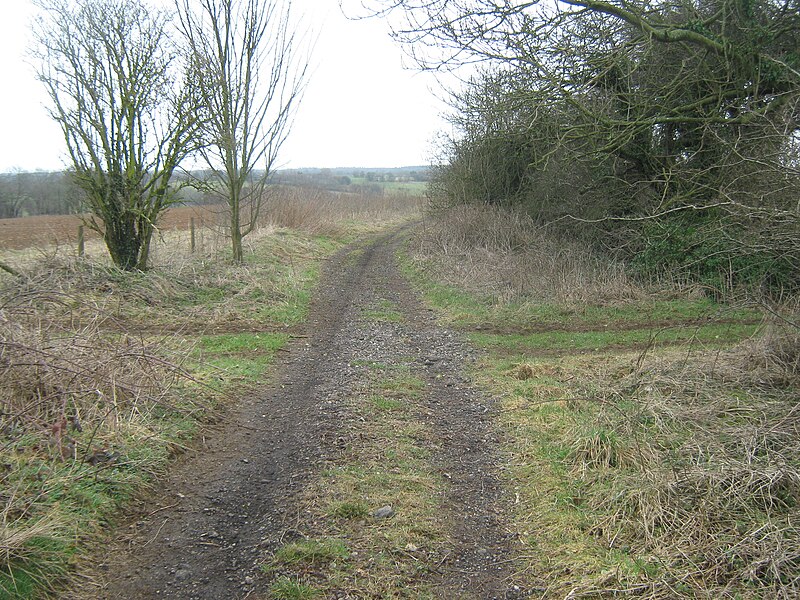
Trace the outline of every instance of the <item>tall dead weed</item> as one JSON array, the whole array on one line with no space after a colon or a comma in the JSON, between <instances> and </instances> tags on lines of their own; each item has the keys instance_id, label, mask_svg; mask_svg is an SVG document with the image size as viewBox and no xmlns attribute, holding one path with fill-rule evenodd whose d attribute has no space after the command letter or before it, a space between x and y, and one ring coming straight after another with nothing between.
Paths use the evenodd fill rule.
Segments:
<instances>
[{"instance_id":1,"label":"tall dead weed","mask_svg":"<svg viewBox=\"0 0 800 600\"><path fill-rule=\"evenodd\" d=\"M261 223L277 227L283 227L318 235L340 235L347 232L355 221L388 223L417 216L421 209L422 198L405 194L388 194L383 195L344 193L305 188L278 188L271 193L264 204Z\"/></svg>"},{"instance_id":2,"label":"tall dead weed","mask_svg":"<svg viewBox=\"0 0 800 600\"><path fill-rule=\"evenodd\" d=\"M576 243L555 237L545 229L537 226L524 214L494 207L480 206L458 206L428 216L413 242L412 252L415 258L434 268L437 278L475 293L497 297L499 301L516 301L557 302L573 304L608 303L641 298L648 293L628 277L622 264L598 256Z\"/></svg>"}]
</instances>

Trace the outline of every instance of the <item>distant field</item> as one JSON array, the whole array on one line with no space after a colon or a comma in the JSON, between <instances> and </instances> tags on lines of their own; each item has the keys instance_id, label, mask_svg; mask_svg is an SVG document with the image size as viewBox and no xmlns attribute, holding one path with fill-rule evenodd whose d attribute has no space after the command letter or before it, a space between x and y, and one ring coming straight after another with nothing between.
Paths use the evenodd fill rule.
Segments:
<instances>
[{"instance_id":1,"label":"distant field","mask_svg":"<svg viewBox=\"0 0 800 600\"><path fill-rule=\"evenodd\" d=\"M72 244L76 243L78 227L81 223L80 217L76 215L63 215L59 216L39 216L5 219L0 219L0 249L22 249L32 247L49 245ZM197 225L214 223L218 221L220 208L216 206L190 206L172 208L164 213L158 224L160 229L165 230L188 229L191 217L196 219ZM87 239L99 237L97 233L87 228L85 234Z\"/></svg>"},{"instance_id":2,"label":"distant field","mask_svg":"<svg viewBox=\"0 0 800 600\"><path fill-rule=\"evenodd\" d=\"M428 182L414 181L412 182L387 182L383 183L384 189L389 192L394 192L407 193L411 195L424 195L428 187Z\"/></svg>"},{"instance_id":3,"label":"distant field","mask_svg":"<svg viewBox=\"0 0 800 600\"><path fill-rule=\"evenodd\" d=\"M370 181L365 178L359 177L351 177L352 184L361 185L377 185L383 188L386 192L399 193L406 193L412 195L423 195L427 191L428 183L423 181L415 181L401 182L390 181L386 182L378 181Z\"/></svg>"}]
</instances>

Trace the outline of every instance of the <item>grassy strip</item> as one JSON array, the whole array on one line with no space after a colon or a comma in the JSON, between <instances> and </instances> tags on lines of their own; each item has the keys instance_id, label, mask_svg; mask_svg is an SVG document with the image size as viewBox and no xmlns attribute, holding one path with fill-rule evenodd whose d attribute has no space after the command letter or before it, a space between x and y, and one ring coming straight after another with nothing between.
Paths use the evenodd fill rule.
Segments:
<instances>
[{"instance_id":1,"label":"grassy strip","mask_svg":"<svg viewBox=\"0 0 800 600\"><path fill-rule=\"evenodd\" d=\"M369 320L384 322L398 322L402 321L402 315L390 301L384 300L380 300L375 306L371 307L364 311L363 317Z\"/></svg>"},{"instance_id":2,"label":"grassy strip","mask_svg":"<svg viewBox=\"0 0 800 600\"><path fill-rule=\"evenodd\" d=\"M145 274L122 273L98 264L67 262L34 272L22 288L8 285L2 292L5 407L2 421L4 442L0 450L2 498L0 533L4 554L0 580L0 598L28 599L51 593L72 573L84 544L112 519L129 500L162 474L173 456L187 446L220 404L229 400L233 392L262 382L276 354L290 338L281 330L305 320L312 288L318 279L320 261L342 245L342 241L284 231L261 237L244 266L204 257L182 258ZM175 332L169 335L155 333L164 327Z\"/></svg>"},{"instance_id":3,"label":"grassy strip","mask_svg":"<svg viewBox=\"0 0 800 600\"><path fill-rule=\"evenodd\" d=\"M555 597L740 598L795 597L800 591L800 529L800 419L796 413L796 370L779 368L781 355L791 360L790 336L766 338L750 323L754 314L701 299L628 300L622 306L562 307L518 301L493 305L464 291L434 281L406 261L406 269L445 322L469 328L509 329L508 315L524 313L514 321L522 329L535 322L541 334L472 334L473 341L488 350L473 377L501 400L497 423L504 445L506 486L517 497L512 526L525 547L515 560L520 575L539 596ZM724 316L725 324L706 320L708 315ZM703 325L684 325L700 319Z\"/></svg>"},{"instance_id":4,"label":"grassy strip","mask_svg":"<svg viewBox=\"0 0 800 600\"><path fill-rule=\"evenodd\" d=\"M251 386L262 380L276 353L284 347L291 337L287 334L255 333L239 333L237 334L222 334L210 336L201 336L195 354L197 362L193 370L194 377L202 380L221 393L238 386Z\"/></svg>"},{"instance_id":5,"label":"grassy strip","mask_svg":"<svg viewBox=\"0 0 800 600\"><path fill-rule=\"evenodd\" d=\"M391 181L371 181L364 177L351 177L351 183L354 185L361 185L363 186L376 185L382 188L385 192L405 194L422 197L426 193L428 186L428 182L418 181L399 182Z\"/></svg>"},{"instance_id":6,"label":"grassy strip","mask_svg":"<svg viewBox=\"0 0 800 600\"><path fill-rule=\"evenodd\" d=\"M399 259L401 271L424 295L427 304L438 312L443 323L460 329L471 330L479 329L507 331L512 330L548 333L549 331L592 332L613 329L653 330L680 327L699 327L721 321L746 324L761 320L761 313L752 309L718 303L711 299L702 297L689 298L648 296L594 304L582 302L568 303L541 302L522 297L505 301L493 295L472 293L455 285L436 280L431 274L436 270L422 259L414 260L405 252Z\"/></svg>"},{"instance_id":7,"label":"grassy strip","mask_svg":"<svg viewBox=\"0 0 800 600\"><path fill-rule=\"evenodd\" d=\"M579 351L598 351L618 348L623 350L637 347L673 345L697 342L698 346L719 345L728 345L749 338L757 332L759 326L748 323L731 323L721 324L707 323L702 325L690 326L655 327L620 331L609 330L581 332L557 331L529 334L492 334L472 333L469 338L478 345L497 351L507 351L518 353L547 351L561 353L569 353Z\"/></svg>"},{"instance_id":8,"label":"grassy strip","mask_svg":"<svg viewBox=\"0 0 800 600\"><path fill-rule=\"evenodd\" d=\"M405 366L391 367L372 362L364 365L369 371L367 384L353 396L350 403L357 425L345 434L347 442L337 463L324 472L309 494L308 504L315 523L313 536L280 548L264 569L273 576L272 597L277 599L335 597L337 592L346 592L350 597L391 598L403 596L403 590L413 589L415 598L433 597L422 580L445 555L447 530L439 511L439 492L445 484L429 464L431 433L424 423L424 409L420 403L424 385ZM375 510L390 505L394 514L385 518L375 517Z\"/></svg>"}]
</instances>

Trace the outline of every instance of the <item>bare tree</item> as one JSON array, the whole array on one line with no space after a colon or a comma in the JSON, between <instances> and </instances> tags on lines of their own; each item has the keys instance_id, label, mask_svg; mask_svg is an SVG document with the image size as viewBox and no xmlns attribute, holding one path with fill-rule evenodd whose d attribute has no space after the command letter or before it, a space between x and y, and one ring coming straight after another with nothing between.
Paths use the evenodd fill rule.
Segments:
<instances>
[{"instance_id":1,"label":"bare tree","mask_svg":"<svg viewBox=\"0 0 800 600\"><path fill-rule=\"evenodd\" d=\"M196 69L196 79L204 105L203 142L200 154L212 176L209 185L223 190L230 212L230 230L233 260L239 262L243 260L242 239L256 227L269 178L281 147L289 132L294 112L302 96L308 68L308 56L301 51L300 42L291 17L290 4L277 0L176 0L185 37Z\"/></svg>"},{"instance_id":2,"label":"bare tree","mask_svg":"<svg viewBox=\"0 0 800 600\"><path fill-rule=\"evenodd\" d=\"M169 182L175 169L191 149L197 112L191 105L191 95L177 62L177 53L168 35L169 17L164 11L147 6L138 0L41 0L36 3L43 11L33 28L39 80L45 85L51 101L51 114L61 127L71 162L75 182L85 195L85 203L92 216L88 221L90 226L101 232L114 263L124 270L146 269L152 236L159 214L175 200Z\"/></svg>"}]
</instances>

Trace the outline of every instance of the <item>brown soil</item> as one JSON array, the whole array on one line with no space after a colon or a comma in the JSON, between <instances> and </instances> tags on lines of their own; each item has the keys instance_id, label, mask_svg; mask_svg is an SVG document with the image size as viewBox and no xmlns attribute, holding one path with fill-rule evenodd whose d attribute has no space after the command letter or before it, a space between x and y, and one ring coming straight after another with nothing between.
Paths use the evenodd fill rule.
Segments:
<instances>
[{"instance_id":1,"label":"brown soil","mask_svg":"<svg viewBox=\"0 0 800 600\"><path fill-rule=\"evenodd\" d=\"M159 499L147 504L101 558L86 598L159 598L208 599L267 598L268 579L258 570L266 555L298 534L302 489L323 466L337 455L337 438L346 426L348 394L368 375L356 366L366 353L397 364L411 364L413 372L426 382L428 415L437 437L433 452L435 465L451 484L442 493L442 518L450 525L455 543L429 580L442 598L506 598L519 596L509 582L508 557L511 542L503 526L503 499L498 478L498 443L492 431L492 403L469 385L463 371L474 353L457 335L438 326L396 269L394 254L405 233L400 230L345 249L328 262L311 311L308 336L295 338L282 360L276 382L263 392L243 399L221 426L201 439L202 447L181 459L157 494ZM405 318L390 328L363 316L376 299L390 300Z\"/></svg>"},{"instance_id":2,"label":"brown soil","mask_svg":"<svg viewBox=\"0 0 800 600\"><path fill-rule=\"evenodd\" d=\"M82 219L76 215L41 215L28 217L0 219L0 249L20 249L53 245L73 245L77 242L78 228ZM167 209L160 217L158 224L160 230L189 230L190 220L194 217L197 228L206 225L216 225L219 221L222 208L218 206L184 206ZM85 239L97 239L100 235L86 227Z\"/></svg>"}]
</instances>

